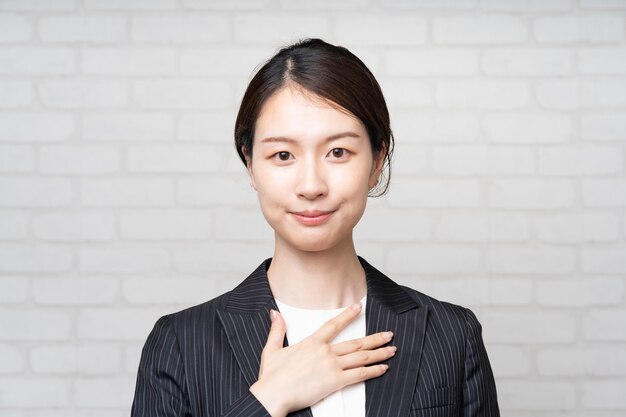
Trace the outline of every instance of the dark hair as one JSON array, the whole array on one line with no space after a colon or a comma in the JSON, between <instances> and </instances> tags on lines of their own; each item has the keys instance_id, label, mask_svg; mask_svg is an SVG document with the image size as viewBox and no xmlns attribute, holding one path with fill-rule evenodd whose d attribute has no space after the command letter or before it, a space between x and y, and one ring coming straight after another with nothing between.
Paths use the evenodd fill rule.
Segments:
<instances>
[{"instance_id":1,"label":"dark hair","mask_svg":"<svg viewBox=\"0 0 626 417\"><path fill-rule=\"evenodd\" d=\"M383 189L379 192L368 196L377 197L383 195L388 190L394 141L390 125L389 112L381 88L372 73L363 62L346 48L329 44L319 39L304 39L281 49L260 68L251 80L244 94L235 123L234 136L236 149L243 163L247 166L246 155L251 159L255 126L262 107L266 100L284 86L292 83L343 108L359 119L364 125L368 134L373 154L375 158L380 156L380 152L384 152L384 165L380 175L385 178L381 187L380 181L372 190ZM386 167L388 174L383 175Z\"/></svg>"}]
</instances>

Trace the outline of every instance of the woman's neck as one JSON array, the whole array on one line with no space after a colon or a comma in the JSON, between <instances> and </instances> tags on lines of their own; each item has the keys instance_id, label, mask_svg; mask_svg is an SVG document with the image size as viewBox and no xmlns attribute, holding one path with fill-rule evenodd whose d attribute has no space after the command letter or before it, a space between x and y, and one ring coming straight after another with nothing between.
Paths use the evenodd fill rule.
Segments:
<instances>
[{"instance_id":1,"label":"woman's neck","mask_svg":"<svg viewBox=\"0 0 626 417\"><path fill-rule=\"evenodd\" d=\"M357 257L352 240L330 250L317 252L295 251L283 245L276 244L274 255L267 273L270 286L274 297L287 304L295 307L311 309L337 309L351 305L359 301L366 294L367 284L364 271Z\"/></svg>"}]
</instances>

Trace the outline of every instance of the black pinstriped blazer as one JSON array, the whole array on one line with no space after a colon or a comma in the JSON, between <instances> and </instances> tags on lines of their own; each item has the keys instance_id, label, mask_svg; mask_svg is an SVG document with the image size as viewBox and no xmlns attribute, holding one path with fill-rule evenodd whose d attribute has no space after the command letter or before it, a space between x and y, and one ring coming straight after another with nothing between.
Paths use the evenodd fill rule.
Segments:
<instances>
[{"instance_id":1,"label":"black pinstriped blazer","mask_svg":"<svg viewBox=\"0 0 626 417\"><path fill-rule=\"evenodd\" d=\"M253 417L270 416L262 405L248 389L257 380L261 355L270 327L269 308L278 309L270 289L266 272L273 258L268 258L234 289L207 302L160 318L149 335L142 351L131 413L132 417L213 417L222 416ZM422 293L394 282L359 256L367 281L366 334L389 330L395 333L390 343L398 347L396 355L388 360L389 369L383 376L365 381L366 417L430 416L499 417L496 386L481 334L481 325L472 311L461 306L439 301ZM308 407L290 414L290 416L313 417Z\"/></svg>"}]
</instances>

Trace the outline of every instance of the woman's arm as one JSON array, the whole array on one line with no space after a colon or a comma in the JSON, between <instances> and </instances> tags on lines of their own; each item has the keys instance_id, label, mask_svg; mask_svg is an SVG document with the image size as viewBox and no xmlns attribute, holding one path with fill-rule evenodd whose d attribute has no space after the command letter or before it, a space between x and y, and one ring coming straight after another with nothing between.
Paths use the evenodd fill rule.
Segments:
<instances>
[{"instance_id":1,"label":"woman's arm","mask_svg":"<svg viewBox=\"0 0 626 417\"><path fill-rule=\"evenodd\" d=\"M163 316L156 323L148 337L143 349L138 371L136 386L131 412L131 417L192 417L185 378L185 371L177 338L168 316ZM269 417L267 411L251 392L248 391L231 406L222 417Z\"/></svg>"},{"instance_id":2,"label":"woman's arm","mask_svg":"<svg viewBox=\"0 0 626 417\"><path fill-rule=\"evenodd\" d=\"M470 309L466 309L467 338L466 343L465 368L465 375L463 387L463 417L500 417L498 404L496 387L494 378L485 347L481 335L482 329L481 325L475 315Z\"/></svg>"}]
</instances>

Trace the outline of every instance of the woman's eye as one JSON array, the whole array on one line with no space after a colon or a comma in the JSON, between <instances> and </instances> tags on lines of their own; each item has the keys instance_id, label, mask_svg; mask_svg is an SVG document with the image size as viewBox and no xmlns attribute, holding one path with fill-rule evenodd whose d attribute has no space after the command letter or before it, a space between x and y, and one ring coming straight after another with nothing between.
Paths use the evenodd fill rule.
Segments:
<instances>
[{"instance_id":1,"label":"woman's eye","mask_svg":"<svg viewBox=\"0 0 626 417\"><path fill-rule=\"evenodd\" d=\"M273 155L274 157L278 157L280 161L286 161L289 159L290 153L286 151L280 151Z\"/></svg>"},{"instance_id":2,"label":"woman's eye","mask_svg":"<svg viewBox=\"0 0 626 417\"><path fill-rule=\"evenodd\" d=\"M348 152L346 149L342 148L335 148L331 150L331 152L335 158L341 158L345 156Z\"/></svg>"}]
</instances>

